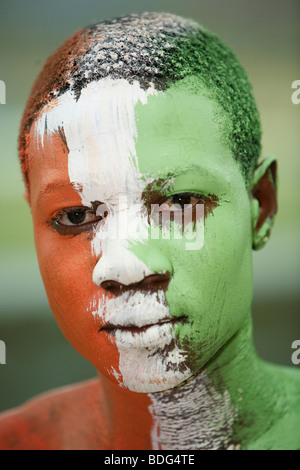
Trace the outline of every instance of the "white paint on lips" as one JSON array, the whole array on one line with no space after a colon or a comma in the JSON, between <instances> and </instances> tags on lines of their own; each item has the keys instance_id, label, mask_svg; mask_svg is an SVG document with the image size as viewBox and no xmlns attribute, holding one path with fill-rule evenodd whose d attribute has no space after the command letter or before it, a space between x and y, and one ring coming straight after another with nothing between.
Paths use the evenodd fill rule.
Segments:
<instances>
[{"instance_id":1,"label":"white paint on lips","mask_svg":"<svg viewBox=\"0 0 300 470\"><path fill-rule=\"evenodd\" d=\"M176 327L173 323L174 319L170 314L169 308L166 302L164 290L153 293L146 293L139 291L127 291L116 297L109 299L105 296L93 302L91 309L95 318L103 325L116 325L126 327L134 326L141 328L150 325L145 331L135 332L118 329L114 330L114 337L120 355L119 368L123 379L118 378L119 384L135 392L146 393L166 390L175 386L182 382L192 375L191 371L184 364L186 354L179 346L176 340Z\"/></svg>"},{"instance_id":2,"label":"white paint on lips","mask_svg":"<svg viewBox=\"0 0 300 470\"><path fill-rule=\"evenodd\" d=\"M115 330L115 340L120 354L119 369L122 375L122 385L132 391L140 393L146 393L167 390L181 383L192 375L190 369L185 365L186 353L180 348L176 339L176 328L173 323L167 322L166 323L153 325L140 332L125 331L120 329ZM134 317L139 319L136 322L140 327L155 323L155 317L157 322L171 317L165 306L162 304L155 310L150 311L149 317L147 309L142 306L134 313Z\"/></svg>"},{"instance_id":3,"label":"white paint on lips","mask_svg":"<svg viewBox=\"0 0 300 470\"><path fill-rule=\"evenodd\" d=\"M133 325L137 327L143 327L147 325L159 323L159 322L168 318L171 319L175 317L171 317L168 305L166 304L164 291L159 291L156 293L145 293L138 290L134 292L129 290L124 292L116 297L108 298L104 295L98 300L94 300L91 309L94 316L95 317L100 319L102 324L119 325L125 327Z\"/></svg>"},{"instance_id":4,"label":"white paint on lips","mask_svg":"<svg viewBox=\"0 0 300 470\"><path fill-rule=\"evenodd\" d=\"M170 338L175 338L174 329L174 325L166 321L165 323L146 326L143 328L139 327L140 331L136 330L132 331L128 329L117 328L114 333L116 340L116 342L124 348L133 348L137 349L152 348L156 347L162 348L170 343Z\"/></svg>"}]
</instances>

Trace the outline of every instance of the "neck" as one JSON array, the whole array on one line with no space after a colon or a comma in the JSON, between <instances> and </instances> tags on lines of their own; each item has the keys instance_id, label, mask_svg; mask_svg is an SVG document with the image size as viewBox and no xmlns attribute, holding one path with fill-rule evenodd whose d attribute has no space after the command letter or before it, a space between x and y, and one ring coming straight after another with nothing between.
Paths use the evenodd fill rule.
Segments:
<instances>
[{"instance_id":1,"label":"neck","mask_svg":"<svg viewBox=\"0 0 300 470\"><path fill-rule=\"evenodd\" d=\"M228 392L220 393L216 390L213 383L205 371L185 385L166 392L155 393L150 395L151 403L149 410L153 417L154 425L151 434L153 449L182 450L209 450L228 449L230 442L235 416L235 411Z\"/></svg>"},{"instance_id":2,"label":"neck","mask_svg":"<svg viewBox=\"0 0 300 470\"><path fill-rule=\"evenodd\" d=\"M113 408L113 420L120 430L120 423L124 423L124 436L123 443L115 444L128 446L125 441L142 441L152 449L182 450L221 449L236 449L245 446L269 427L279 392L278 387L268 367L257 357L253 344L251 315L235 336L225 345L196 377L179 387L168 391L149 394L139 394L123 390L107 381L105 386Z\"/></svg>"}]
</instances>

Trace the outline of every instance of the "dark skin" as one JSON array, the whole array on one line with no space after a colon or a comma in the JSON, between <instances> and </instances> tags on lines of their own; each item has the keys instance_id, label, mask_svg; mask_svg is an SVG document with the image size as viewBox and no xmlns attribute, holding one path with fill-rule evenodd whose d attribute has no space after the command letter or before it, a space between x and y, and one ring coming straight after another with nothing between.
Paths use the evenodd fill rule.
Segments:
<instances>
[{"instance_id":1,"label":"dark skin","mask_svg":"<svg viewBox=\"0 0 300 470\"><path fill-rule=\"evenodd\" d=\"M103 377L98 379L52 393L35 399L13 411L2 414L0 421L0 449L34 449L130 449L131 447L118 438L118 434L111 429L111 438L97 433L99 427L109 429L110 411L103 392L108 389L111 396L116 395L118 387ZM276 162L273 162L264 172L262 176L252 190L252 197L258 199L260 208L259 216L255 230L260 230L266 220L275 216L277 209L276 186ZM125 407L122 406L118 412L120 419L124 419L130 423L125 410L134 409L136 414L138 408L143 415L145 395L120 390ZM134 448L146 449L151 443L142 436L136 436L130 425L127 430L129 438L134 440L135 444ZM153 281L155 290L157 280L153 276L148 282ZM91 430L90 434L85 432L87 428ZM30 195L26 194L26 198L28 201ZM73 430L70 434L70 425ZM111 289L110 284L106 288ZM83 414L79 410L84 410Z\"/></svg>"},{"instance_id":2,"label":"dark skin","mask_svg":"<svg viewBox=\"0 0 300 470\"><path fill-rule=\"evenodd\" d=\"M259 201L259 216L256 227L256 233L262 227L267 218L273 219L276 214L278 209L277 196L277 190L276 186L277 178L277 162L273 161L267 169L261 178L252 190L252 197ZM268 237L271 233L267 233Z\"/></svg>"}]
</instances>

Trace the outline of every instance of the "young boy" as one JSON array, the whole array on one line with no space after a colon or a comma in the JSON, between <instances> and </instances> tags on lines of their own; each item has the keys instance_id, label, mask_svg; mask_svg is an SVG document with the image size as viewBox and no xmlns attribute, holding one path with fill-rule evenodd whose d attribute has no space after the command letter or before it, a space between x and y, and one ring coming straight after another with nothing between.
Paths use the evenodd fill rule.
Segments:
<instances>
[{"instance_id":1,"label":"young boy","mask_svg":"<svg viewBox=\"0 0 300 470\"><path fill-rule=\"evenodd\" d=\"M143 449L193 450L241 449L299 449L300 377L294 370L265 363L258 358L253 346L251 313L252 291L252 249L259 249L267 242L276 212L276 161L269 156L259 164L261 131L258 113L245 73L232 52L215 36L194 22L169 14L146 13L103 22L79 31L49 58L35 84L25 110L20 133L20 156L26 187L26 198L32 211L37 252L42 276L52 311L66 338L100 372L97 379L44 395L0 417L0 449Z\"/></svg>"}]
</instances>

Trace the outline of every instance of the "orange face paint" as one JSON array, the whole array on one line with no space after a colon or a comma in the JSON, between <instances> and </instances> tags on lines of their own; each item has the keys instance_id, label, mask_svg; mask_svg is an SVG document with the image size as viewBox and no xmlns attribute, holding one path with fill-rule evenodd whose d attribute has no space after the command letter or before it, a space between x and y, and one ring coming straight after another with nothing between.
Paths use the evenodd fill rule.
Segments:
<instances>
[{"instance_id":1,"label":"orange face paint","mask_svg":"<svg viewBox=\"0 0 300 470\"><path fill-rule=\"evenodd\" d=\"M91 251L91 235L92 227L87 230L73 236L72 234L62 235L53 228L53 219L58 212L65 208L76 207L83 207L79 193L70 182L68 170L68 153L65 143L58 132L51 135L45 133L43 147L37 138L34 125L31 130L29 150L30 160L30 195L36 246L40 269L51 309L63 333L76 350L95 366L103 375L109 375L107 371L113 368L118 375L119 356L114 339L104 331L99 333L102 325L100 316L96 322L92 315L87 313L92 302L96 299L109 294L92 282L93 270L98 258Z\"/></svg>"}]
</instances>

